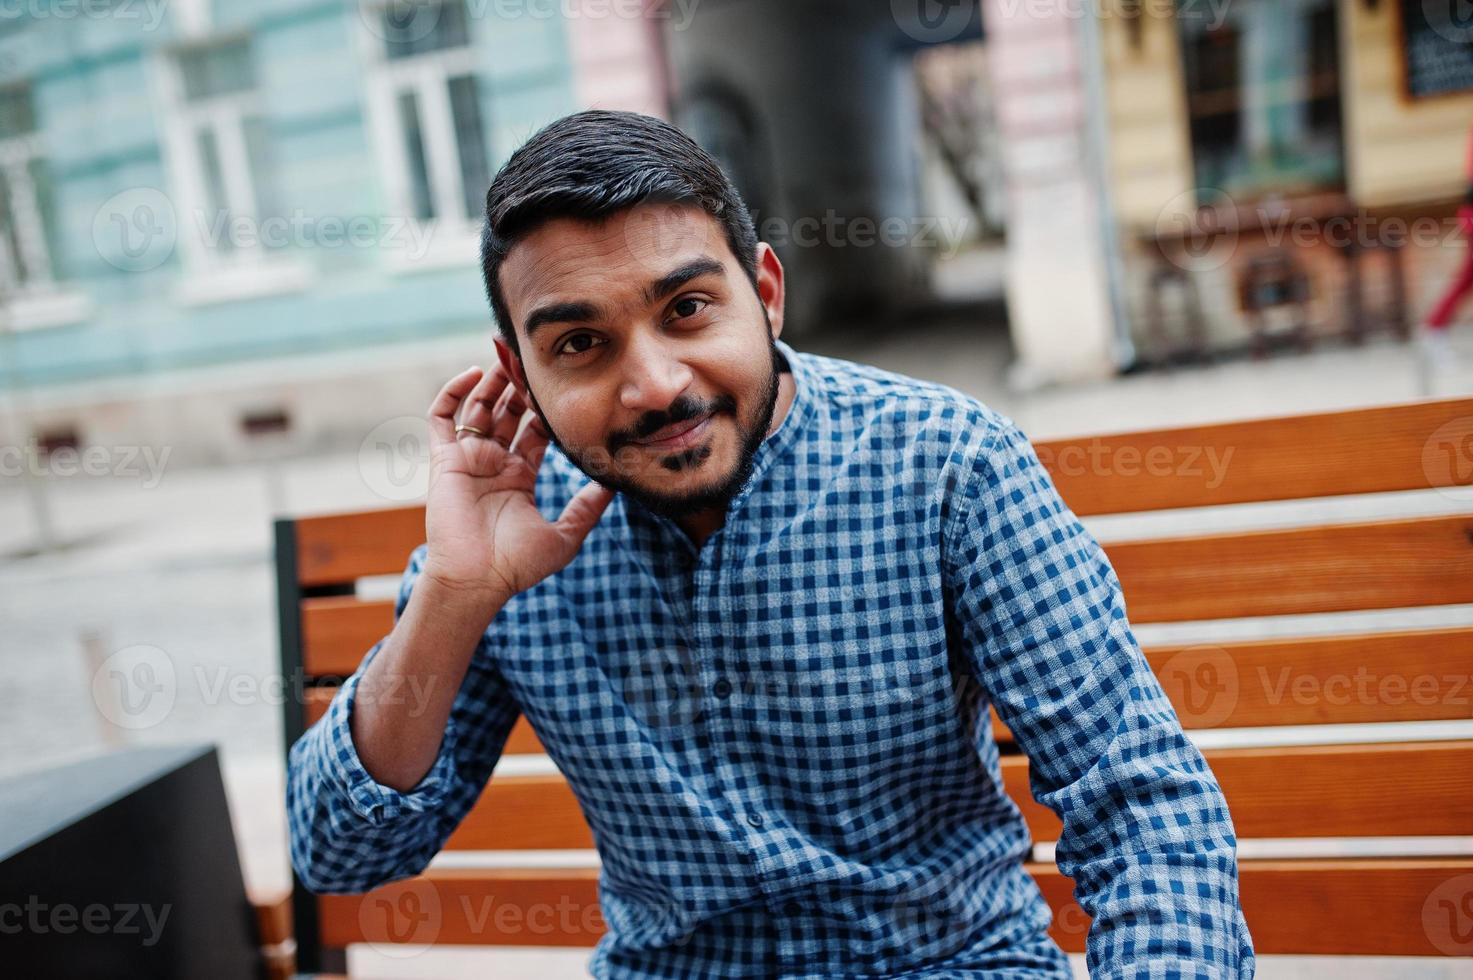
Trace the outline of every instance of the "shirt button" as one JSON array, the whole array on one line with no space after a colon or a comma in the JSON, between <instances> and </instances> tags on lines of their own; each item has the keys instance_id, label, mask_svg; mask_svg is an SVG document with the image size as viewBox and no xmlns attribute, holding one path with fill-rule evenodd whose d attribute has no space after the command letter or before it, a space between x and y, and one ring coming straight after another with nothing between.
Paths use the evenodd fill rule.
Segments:
<instances>
[{"instance_id":1,"label":"shirt button","mask_svg":"<svg viewBox=\"0 0 1473 980\"><path fill-rule=\"evenodd\" d=\"M764 820L761 813L749 813L746 819L750 826L755 828L759 828L763 826Z\"/></svg>"},{"instance_id":2,"label":"shirt button","mask_svg":"<svg viewBox=\"0 0 1473 980\"><path fill-rule=\"evenodd\" d=\"M727 679L723 678L717 680L713 688L715 695L719 698L727 698L731 692L731 684Z\"/></svg>"},{"instance_id":3,"label":"shirt button","mask_svg":"<svg viewBox=\"0 0 1473 980\"><path fill-rule=\"evenodd\" d=\"M786 916L797 916L801 911L801 907L799 903L795 901L788 901L783 903L782 908L782 913Z\"/></svg>"}]
</instances>

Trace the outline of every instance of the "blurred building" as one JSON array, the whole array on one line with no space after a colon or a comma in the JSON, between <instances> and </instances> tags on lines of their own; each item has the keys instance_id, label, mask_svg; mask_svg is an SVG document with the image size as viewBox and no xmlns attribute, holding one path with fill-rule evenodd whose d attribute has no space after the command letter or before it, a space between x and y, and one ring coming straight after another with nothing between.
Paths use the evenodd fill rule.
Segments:
<instances>
[{"instance_id":1,"label":"blurred building","mask_svg":"<svg viewBox=\"0 0 1473 980\"><path fill-rule=\"evenodd\" d=\"M477 271L475 246L485 186L502 161L541 124L584 106L668 113L657 25L624 5L306 0L138 0L107 4L34 4L0 22L0 398L25 409L27 432L5 432L2 438L52 444L169 444L181 461L249 458L259 437L295 439L297 448L356 442L396 407L421 412L425 382L490 359L491 318Z\"/></svg>"},{"instance_id":2,"label":"blurred building","mask_svg":"<svg viewBox=\"0 0 1473 980\"><path fill-rule=\"evenodd\" d=\"M902 331L962 294L975 301L1003 289L1019 386L1103 378L1138 366L1408 334L1432 303L1463 247L1453 216L1466 185L1465 156L1473 114L1473 28L1456 3L1404 0L439 0L122 0L116 3L38 4L0 22L0 394L23 411L25 431L0 431L0 440L174 446L177 462L357 444L385 418L419 414L433 383L490 354L491 325L474 260L479 196L499 164L541 124L582 106L631 108L675 119L726 164L791 273L792 323L873 319Z\"/></svg>"},{"instance_id":3,"label":"blurred building","mask_svg":"<svg viewBox=\"0 0 1473 980\"><path fill-rule=\"evenodd\" d=\"M1462 4L1416 0L1182 0L1176 3L1120 2L1100 22L1108 107L1109 194L1118 225L1124 306L1139 361L1156 364L1236 351L1262 354L1376 337L1408 337L1428 311L1456 264L1462 245L1454 214L1468 187L1467 159L1473 114L1473 20L1459 14Z\"/></svg>"}]
</instances>

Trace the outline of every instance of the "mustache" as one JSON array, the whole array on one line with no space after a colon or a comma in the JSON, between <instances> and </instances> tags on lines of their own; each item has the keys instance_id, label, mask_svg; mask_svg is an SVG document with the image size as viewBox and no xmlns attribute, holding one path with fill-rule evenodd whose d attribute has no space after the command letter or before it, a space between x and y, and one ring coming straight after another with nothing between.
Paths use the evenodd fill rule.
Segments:
<instances>
[{"instance_id":1,"label":"mustache","mask_svg":"<svg viewBox=\"0 0 1473 980\"><path fill-rule=\"evenodd\" d=\"M724 394L710 400L704 400L683 393L664 411L645 413L634 426L611 435L608 440L608 449L613 452L630 443L647 438L665 427L683 422L709 414L736 413L736 404L734 398Z\"/></svg>"}]
</instances>

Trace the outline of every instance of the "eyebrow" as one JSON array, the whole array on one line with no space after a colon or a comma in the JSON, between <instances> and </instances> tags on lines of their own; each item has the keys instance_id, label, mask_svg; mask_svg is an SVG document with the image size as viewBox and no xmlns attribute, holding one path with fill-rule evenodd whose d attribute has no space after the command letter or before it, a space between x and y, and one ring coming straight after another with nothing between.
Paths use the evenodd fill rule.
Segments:
<instances>
[{"instance_id":1,"label":"eyebrow","mask_svg":"<svg viewBox=\"0 0 1473 980\"><path fill-rule=\"evenodd\" d=\"M725 267L717 260L708 256L701 256L670 272L646 286L643 293L646 303L653 304L675 292L694 279L708 275L724 275ZM599 318L600 312L594 303L586 301L573 301L548 304L535 310L528 316L524 329L529 342L537 329L547 324L589 322Z\"/></svg>"}]
</instances>

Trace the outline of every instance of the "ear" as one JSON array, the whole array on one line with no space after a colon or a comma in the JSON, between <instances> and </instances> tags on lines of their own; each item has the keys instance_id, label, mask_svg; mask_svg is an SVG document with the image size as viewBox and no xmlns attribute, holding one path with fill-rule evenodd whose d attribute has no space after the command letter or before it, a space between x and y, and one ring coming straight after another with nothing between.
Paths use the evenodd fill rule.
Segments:
<instances>
[{"instance_id":1,"label":"ear","mask_svg":"<svg viewBox=\"0 0 1473 980\"><path fill-rule=\"evenodd\" d=\"M520 359L512 350L503 337L497 335L494 340L497 355L503 368L516 388L525 397L529 394L523 367Z\"/></svg>"},{"instance_id":2,"label":"ear","mask_svg":"<svg viewBox=\"0 0 1473 980\"><path fill-rule=\"evenodd\" d=\"M784 293L784 269L773 248L767 242L759 242L757 246L757 271L756 286L759 299L765 307L772 326L772 334L774 339L780 335L783 327Z\"/></svg>"}]
</instances>

